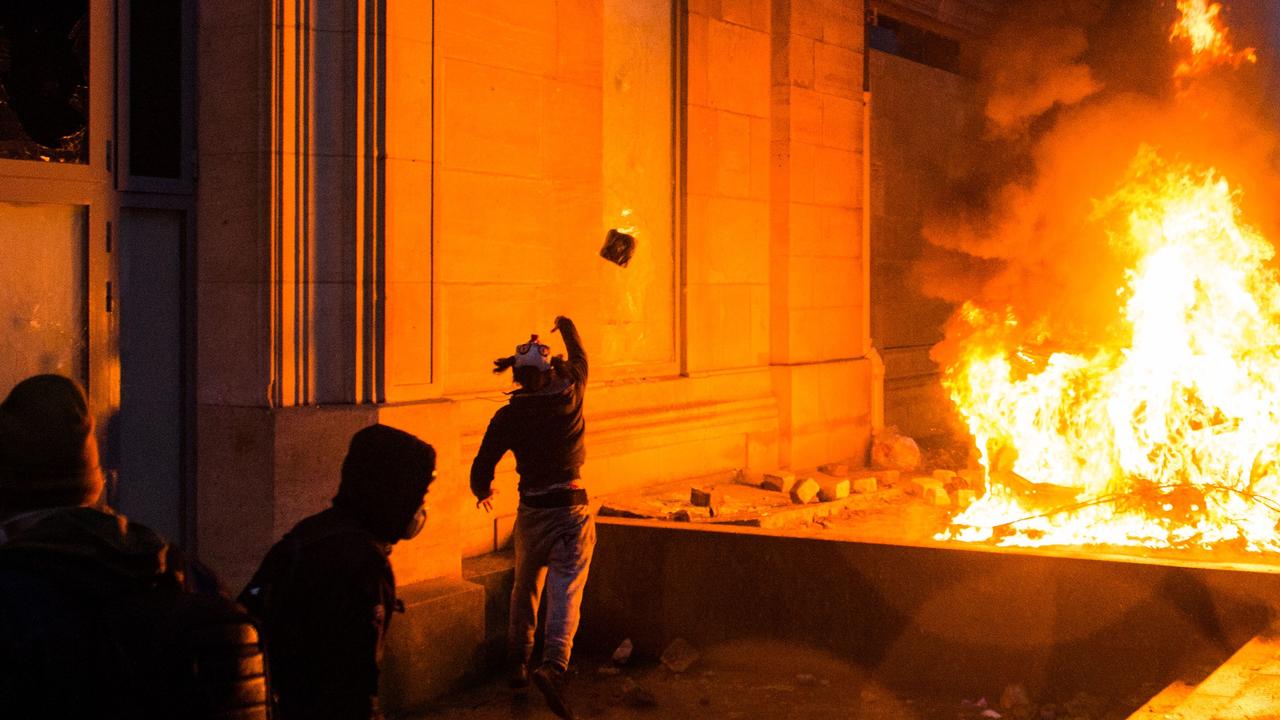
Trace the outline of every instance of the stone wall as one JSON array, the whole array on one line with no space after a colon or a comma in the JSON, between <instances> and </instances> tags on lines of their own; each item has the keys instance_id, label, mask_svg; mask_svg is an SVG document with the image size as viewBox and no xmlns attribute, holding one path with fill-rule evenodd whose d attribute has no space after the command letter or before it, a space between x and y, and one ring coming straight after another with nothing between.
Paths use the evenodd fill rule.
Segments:
<instances>
[{"instance_id":1,"label":"stone wall","mask_svg":"<svg viewBox=\"0 0 1280 720\"><path fill-rule=\"evenodd\" d=\"M744 467L806 466L865 454L875 393L868 328L863 172L862 8L832 0L696 0L674 18L663 4L599 0L507 2L391 0L283 2L228 0L200 8L200 70L198 535L200 552L234 587L243 582L269 544L332 496L347 438L375 419L418 433L440 450L439 478L428 495L431 517L422 538L397 548L393 558L401 583L459 575L461 559L506 542L517 499L511 458L500 464L496 514L477 512L466 485L470 462L510 380L490 374L491 361L535 331L561 351L550 321L562 312L577 319L592 361L585 478L594 495ZM606 229L631 223L640 247L626 270L596 257Z\"/></svg>"}]
</instances>

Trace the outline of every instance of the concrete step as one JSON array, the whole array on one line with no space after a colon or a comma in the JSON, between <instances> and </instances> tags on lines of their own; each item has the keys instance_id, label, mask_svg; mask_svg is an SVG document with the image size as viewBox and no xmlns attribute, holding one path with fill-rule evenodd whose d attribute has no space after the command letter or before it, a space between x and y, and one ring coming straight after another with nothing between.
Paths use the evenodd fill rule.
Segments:
<instances>
[{"instance_id":1,"label":"concrete step","mask_svg":"<svg viewBox=\"0 0 1280 720\"><path fill-rule=\"evenodd\" d=\"M505 550L462 560L463 579L484 589L484 643L480 652L478 672L484 675L501 669L505 661L506 649L506 631L508 622L510 597L514 579L514 550Z\"/></svg>"},{"instance_id":2,"label":"concrete step","mask_svg":"<svg viewBox=\"0 0 1280 720\"><path fill-rule=\"evenodd\" d=\"M1274 628L1250 640L1194 688L1181 683L1174 683L1144 705L1142 709L1130 716L1130 720L1280 720L1280 634Z\"/></svg>"}]
</instances>

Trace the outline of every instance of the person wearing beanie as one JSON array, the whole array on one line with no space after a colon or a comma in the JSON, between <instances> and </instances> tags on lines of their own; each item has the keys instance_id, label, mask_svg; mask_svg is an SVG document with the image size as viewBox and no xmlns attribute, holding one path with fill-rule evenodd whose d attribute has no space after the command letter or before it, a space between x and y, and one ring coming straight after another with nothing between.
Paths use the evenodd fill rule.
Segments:
<instances>
[{"instance_id":1,"label":"person wearing beanie","mask_svg":"<svg viewBox=\"0 0 1280 720\"><path fill-rule=\"evenodd\" d=\"M511 368L518 387L491 420L471 468L470 485L478 506L491 511L495 465L508 450L515 454L520 499L514 531L516 573L511 597L508 645L512 689L523 689L532 681L544 695L551 710L565 719L573 716L564 693L573 640L579 623L579 610L595 543L595 528L579 473L585 457L583 401L589 365L577 330L570 318L559 316L553 330L562 334L569 358L550 357L550 349L535 336L517 346L515 354L495 361L495 373ZM532 673L529 669L535 638L539 602L546 584L546 613L542 661Z\"/></svg>"},{"instance_id":2,"label":"person wearing beanie","mask_svg":"<svg viewBox=\"0 0 1280 720\"><path fill-rule=\"evenodd\" d=\"M435 475L436 456L433 447L410 433L378 423L354 433L341 468L339 487L330 508L302 520L270 550L239 599L262 622L278 720L317 719L363 720L381 717L377 696L383 643L397 604L394 577L388 557L395 542L418 535L426 521L424 497Z\"/></svg>"},{"instance_id":3,"label":"person wearing beanie","mask_svg":"<svg viewBox=\"0 0 1280 720\"><path fill-rule=\"evenodd\" d=\"M19 382L0 405L0 714L5 717L167 718L215 716L218 708L234 707L240 718L266 717L265 698L256 702L240 691L263 680L217 670L261 658L256 633L246 617L228 598L192 593L193 568L155 532L114 512L101 501L103 486L93 420L84 391L75 381L58 375L38 375ZM199 668L189 662L186 630L207 622L228 628L208 650L209 665Z\"/></svg>"}]
</instances>

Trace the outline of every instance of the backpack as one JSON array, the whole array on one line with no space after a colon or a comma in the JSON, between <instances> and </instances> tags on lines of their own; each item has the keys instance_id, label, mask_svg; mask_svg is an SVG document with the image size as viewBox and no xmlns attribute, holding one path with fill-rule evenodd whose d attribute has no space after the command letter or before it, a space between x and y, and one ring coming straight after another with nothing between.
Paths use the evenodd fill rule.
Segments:
<instances>
[{"instance_id":1,"label":"backpack","mask_svg":"<svg viewBox=\"0 0 1280 720\"><path fill-rule=\"evenodd\" d=\"M242 609L226 597L188 593L174 575L162 575L144 582L114 576L92 566L52 554L0 546L0 587L14 590L3 599L12 615L0 618L9 647L2 649L11 664L0 679L0 703L4 703L6 717L189 718L196 720L268 720L268 686L256 626Z\"/></svg>"}]
</instances>

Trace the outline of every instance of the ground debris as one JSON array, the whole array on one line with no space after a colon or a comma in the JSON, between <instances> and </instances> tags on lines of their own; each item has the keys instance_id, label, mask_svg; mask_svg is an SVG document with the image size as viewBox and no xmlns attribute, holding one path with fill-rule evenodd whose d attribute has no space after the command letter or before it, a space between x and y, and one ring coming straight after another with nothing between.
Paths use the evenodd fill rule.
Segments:
<instances>
[{"instance_id":1,"label":"ground debris","mask_svg":"<svg viewBox=\"0 0 1280 720\"><path fill-rule=\"evenodd\" d=\"M698 652L689 642L679 638L672 642L662 654L661 661L666 668L675 673L681 673L689 669L701 657Z\"/></svg>"},{"instance_id":2,"label":"ground debris","mask_svg":"<svg viewBox=\"0 0 1280 720\"><path fill-rule=\"evenodd\" d=\"M874 436L871 452L872 465L879 469L887 469L908 471L916 469L921 463L921 451L914 439L901 434L895 427L889 427Z\"/></svg>"},{"instance_id":3,"label":"ground debris","mask_svg":"<svg viewBox=\"0 0 1280 720\"><path fill-rule=\"evenodd\" d=\"M633 679L629 677L623 680L621 698L622 702L630 706L640 708L653 707L658 704L655 696Z\"/></svg>"},{"instance_id":4,"label":"ground debris","mask_svg":"<svg viewBox=\"0 0 1280 720\"><path fill-rule=\"evenodd\" d=\"M634 650L634 646L630 638L623 640L615 650L611 657L612 662L618 665L623 665L627 664L631 657Z\"/></svg>"},{"instance_id":5,"label":"ground debris","mask_svg":"<svg viewBox=\"0 0 1280 720\"><path fill-rule=\"evenodd\" d=\"M806 673L796 674L795 680L801 687L811 687L818 684L818 679L814 675Z\"/></svg>"},{"instance_id":6,"label":"ground debris","mask_svg":"<svg viewBox=\"0 0 1280 720\"><path fill-rule=\"evenodd\" d=\"M1009 684L1004 689L1001 695L1000 703L1000 707L1007 710L1030 705L1030 698L1025 688L1019 684Z\"/></svg>"},{"instance_id":7,"label":"ground debris","mask_svg":"<svg viewBox=\"0 0 1280 720\"><path fill-rule=\"evenodd\" d=\"M618 675L622 672L619 668L613 665L602 665L597 669L597 673L603 675Z\"/></svg>"}]
</instances>

